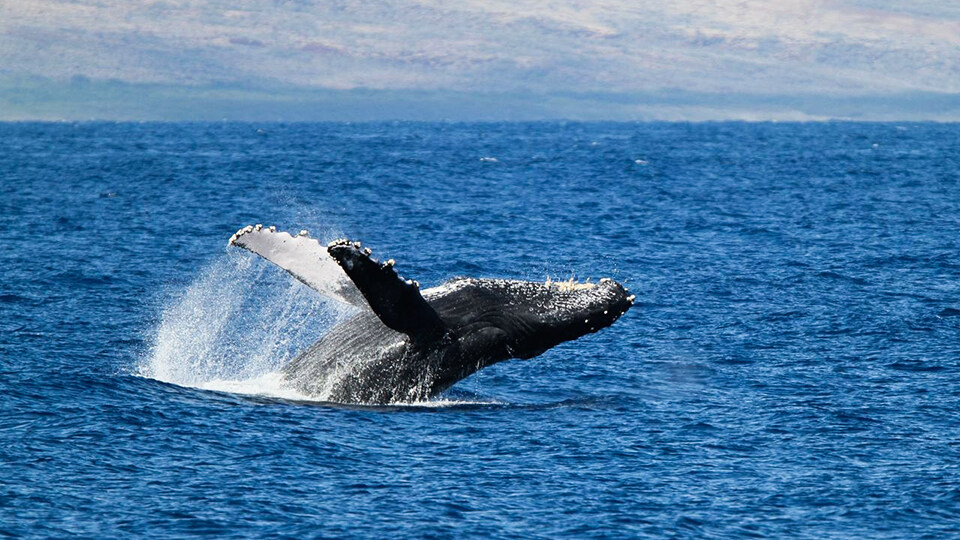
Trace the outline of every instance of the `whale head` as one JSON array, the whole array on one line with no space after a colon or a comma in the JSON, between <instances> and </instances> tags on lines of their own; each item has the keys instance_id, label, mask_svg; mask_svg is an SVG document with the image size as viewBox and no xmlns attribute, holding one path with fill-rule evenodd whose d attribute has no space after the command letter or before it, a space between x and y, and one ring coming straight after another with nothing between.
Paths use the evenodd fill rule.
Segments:
<instances>
[{"instance_id":1,"label":"whale head","mask_svg":"<svg viewBox=\"0 0 960 540\"><path fill-rule=\"evenodd\" d=\"M634 297L620 284L608 278L595 283L580 283L572 281L533 282L514 280L461 278L434 290L425 291L425 295L451 329L473 346L495 350L492 362L508 358L531 358L563 342L573 340L611 325L633 305ZM457 289L456 294L440 294L445 289Z\"/></svg>"},{"instance_id":2,"label":"whale head","mask_svg":"<svg viewBox=\"0 0 960 540\"><path fill-rule=\"evenodd\" d=\"M520 358L531 358L562 342L573 340L611 325L633 305L634 297L620 284L608 278L596 283L579 283L572 280L557 282L535 283L517 286L518 291L513 296L506 311L512 318L508 323L517 335L511 346L515 355Z\"/></svg>"}]
</instances>

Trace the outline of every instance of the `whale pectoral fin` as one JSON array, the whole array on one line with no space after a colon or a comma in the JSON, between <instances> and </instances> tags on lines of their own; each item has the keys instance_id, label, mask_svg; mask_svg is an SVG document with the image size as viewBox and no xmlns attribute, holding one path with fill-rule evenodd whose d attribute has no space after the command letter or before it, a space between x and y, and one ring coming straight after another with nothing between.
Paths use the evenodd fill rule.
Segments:
<instances>
[{"instance_id":1,"label":"whale pectoral fin","mask_svg":"<svg viewBox=\"0 0 960 540\"><path fill-rule=\"evenodd\" d=\"M370 257L370 249L364 249L359 242L354 243L346 240L337 240L328 245L327 251L354 283L374 312L387 327L410 336L414 341L424 341L438 338L446 332L445 326L437 313L422 296L417 282L401 278L394 269L392 259L383 264Z\"/></svg>"},{"instance_id":2,"label":"whale pectoral fin","mask_svg":"<svg viewBox=\"0 0 960 540\"><path fill-rule=\"evenodd\" d=\"M240 247L260 256L288 272L294 277L319 293L335 300L363 308L365 304L361 294L335 261L331 259L325 247L308 235L306 230L295 236L285 232L278 232L275 227L265 227L259 225L241 228L231 239L227 245Z\"/></svg>"}]
</instances>

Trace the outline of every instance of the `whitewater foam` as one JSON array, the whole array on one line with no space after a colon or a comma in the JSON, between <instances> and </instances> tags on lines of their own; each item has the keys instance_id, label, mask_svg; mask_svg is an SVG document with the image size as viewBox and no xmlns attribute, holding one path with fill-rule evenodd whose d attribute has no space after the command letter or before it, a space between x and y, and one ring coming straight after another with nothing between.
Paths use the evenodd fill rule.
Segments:
<instances>
[{"instance_id":1,"label":"whitewater foam","mask_svg":"<svg viewBox=\"0 0 960 540\"><path fill-rule=\"evenodd\" d=\"M216 379L203 382L194 387L205 390L253 396L261 396L279 398L294 401L320 401L315 398L300 392L291 386L287 384L280 372L276 371L256 377L238 380Z\"/></svg>"}]
</instances>

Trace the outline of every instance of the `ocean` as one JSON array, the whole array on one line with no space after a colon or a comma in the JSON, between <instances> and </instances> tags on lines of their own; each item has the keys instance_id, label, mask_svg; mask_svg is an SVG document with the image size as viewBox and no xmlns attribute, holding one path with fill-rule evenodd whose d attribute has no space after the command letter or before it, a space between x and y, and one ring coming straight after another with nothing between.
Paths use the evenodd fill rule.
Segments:
<instances>
[{"instance_id":1,"label":"ocean","mask_svg":"<svg viewBox=\"0 0 960 540\"><path fill-rule=\"evenodd\" d=\"M957 124L832 123L555 123L5 123L0 133L0 535L33 537L546 538L935 538L960 537L960 133ZM377 407L319 403L291 393L275 374L286 361L350 314L263 260L226 244L236 229L256 222L329 240L343 236L359 240L428 288L457 275L542 280L614 278L637 294L636 306L612 326L529 360L511 360L481 371L430 402Z\"/></svg>"}]
</instances>

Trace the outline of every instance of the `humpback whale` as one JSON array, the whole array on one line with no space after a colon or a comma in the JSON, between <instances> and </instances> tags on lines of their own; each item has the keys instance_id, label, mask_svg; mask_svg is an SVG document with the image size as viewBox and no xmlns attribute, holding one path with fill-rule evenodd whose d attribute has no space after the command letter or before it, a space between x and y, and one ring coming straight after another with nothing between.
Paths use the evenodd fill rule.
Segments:
<instances>
[{"instance_id":1,"label":"humpback whale","mask_svg":"<svg viewBox=\"0 0 960 540\"><path fill-rule=\"evenodd\" d=\"M634 298L624 286L610 279L581 283L573 281L547 282L457 277L438 286L421 290L419 283L398 275L393 258L380 263L363 244L342 239L323 245L304 231L294 235L258 224L240 229L228 242L262 256L322 295L358 307L357 314L329 330L321 339L300 353L281 370L284 380L302 393L327 401L358 404L384 404L421 401L433 397L480 369L506 359L530 359L559 344L599 330L612 324L632 306Z\"/></svg>"}]
</instances>

